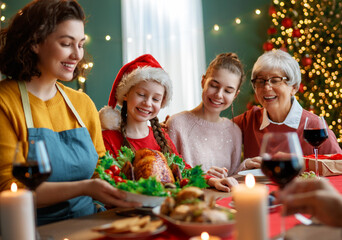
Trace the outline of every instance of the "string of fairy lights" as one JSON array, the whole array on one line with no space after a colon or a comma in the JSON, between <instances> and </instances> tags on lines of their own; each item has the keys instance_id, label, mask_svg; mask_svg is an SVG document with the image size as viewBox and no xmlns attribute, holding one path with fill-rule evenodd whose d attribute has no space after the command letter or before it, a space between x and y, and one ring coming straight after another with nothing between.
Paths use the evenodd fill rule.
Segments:
<instances>
[{"instance_id":1,"label":"string of fairy lights","mask_svg":"<svg viewBox=\"0 0 342 240\"><path fill-rule=\"evenodd\" d=\"M340 26L342 25L342 1L327 1L308 0L298 1L295 0L287 1L274 0L269 10L272 24L268 30L269 40L264 45L264 50L268 51L275 47L290 52L301 65L301 70L303 79L300 91L297 97L301 102L304 107L317 114L325 117L331 129L336 133L338 142L342 144L342 108L341 67L342 57L341 53L342 47L342 31Z\"/></svg>"}]
</instances>

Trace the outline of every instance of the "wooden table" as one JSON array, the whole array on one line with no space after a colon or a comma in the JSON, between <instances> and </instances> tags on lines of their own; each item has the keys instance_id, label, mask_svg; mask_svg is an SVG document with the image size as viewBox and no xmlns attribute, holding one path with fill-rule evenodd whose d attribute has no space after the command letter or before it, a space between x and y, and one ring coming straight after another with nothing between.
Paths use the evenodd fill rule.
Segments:
<instances>
[{"instance_id":1,"label":"wooden table","mask_svg":"<svg viewBox=\"0 0 342 240\"><path fill-rule=\"evenodd\" d=\"M44 237L52 236L54 240L63 240L67 239L72 240L92 240L101 238L104 235L91 230L92 228L108 223L123 217L116 213L121 211L124 209L116 208L110 210L93 215L74 219L71 219L54 223L45 225L38 228L39 233ZM205 189L205 194L208 199L212 197L216 199L220 199L230 197L231 195L230 193L220 192L214 189Z\"/></svg>"},{"instance_id":2,"label":"wooden table","mask_svg":"<svg viewBox=\"0 0 342 240\"><path fill-rule=\"evenodd\" d=\"M71 219L38 227L38 230L43 237L48 236L52 236L51 240L106 240L102 234L92 231L91 229L97 226L111 222L122 217L116 214L120 209L117 208L93 215L75 219ZM295 238L289 238L294 240L301 239L301 240L308 239L312 240L315 239L342 239L342 229L330 228L326 226L305 226L301 225L294 227L293 226L299 223L299 222L290 217L291 223L289 235L296 236ZM217 191L213 189L206 189L205 192L207 198L213 197L220 200L216 201L220 204L225 206L231 201L231 194ZM170 240L189 239L183 235L172 230L167 230L165 233L158 237L151 239L160 240ZM277 218L278 213L269 214L270 220L270 227L273 231L270 232L270 236L273 237L278 233L279 225ZM328 178L335 187L342 193L342 176L336 176L334 177ZM270 185L270 191L276 187L271 185ZM234 238L230 237L224 240L229 240ZM332 238L328 238L329 233ZM310 235L310 239L305 237ZM46 240L49 238L44 238L41 240ZM330 233L334 233L336 235L331 235Z\"/></svg>"}]
</instances>

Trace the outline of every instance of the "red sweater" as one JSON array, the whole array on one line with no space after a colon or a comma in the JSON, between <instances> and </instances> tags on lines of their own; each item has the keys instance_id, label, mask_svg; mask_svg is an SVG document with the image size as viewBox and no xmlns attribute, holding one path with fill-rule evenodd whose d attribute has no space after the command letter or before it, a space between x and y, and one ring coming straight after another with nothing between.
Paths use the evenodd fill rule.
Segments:
<instances>
[{"instance_id":1,"label":"red sweater","mask_svg":"<svg viewBox=\"0 0 342 240\"><path fill-rule=\"evenodd\" d=\"M123 138L121 132L117 130L105 130L101 133L103 134L103 138L106 149L110 151L114 158L117 158L118 154L118 152L123 144ZM160 151L161 149L156 140L154 137L153 132L151 127L149 127L150 131L148 136L144 138L138 139L127 138L127 139L133 147L137 150L144 148L148 148L152 150L156 150ZM174 153L179 156L179 154L175 146L171 140L168 134L164 132L164 134L173 153ZM188 164L183 160L187 169L192 167Z\"/></svg>"},{"instance_id":2,"label":"red sweater","mask_svg":"<svg viewBox=\"0 0 342 240\"><path fill-rule=\"evenodd\" d=\"M308 155L313 154L313 147L308 143L304 140L303 133L306 116L312 118L316 115L306 110L303 110L298 129L291 128L284 124L282 125L278 125L270 123L267 127L262 130L260 128L263 119L263 109L255 106L253 108L238 116L232 120L240 127L243 136L244 152L244 158L249 158L259 156L259 153L263 135L268 132L297 132L302 149L304 155ZM319 148L319 154L329 154L342 153L342 151L337 141L334 133L329 129L328 132L328 138Z\"/></svg>"}]
</instances>

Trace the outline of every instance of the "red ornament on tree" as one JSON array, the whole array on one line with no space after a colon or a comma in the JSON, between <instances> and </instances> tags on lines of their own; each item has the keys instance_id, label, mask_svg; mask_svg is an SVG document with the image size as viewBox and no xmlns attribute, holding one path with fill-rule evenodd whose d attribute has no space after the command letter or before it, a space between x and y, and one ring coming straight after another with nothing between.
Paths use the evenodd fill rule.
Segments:
<instances>
[{"instance_id":1,"label":"red ornament on tree","mask_svg":"<svg viewBox=\"0 0 342 240\"><path fill-rule=\"evenodd\" d=\"M269 51L273 49L274 47L272 43L270 42L266 42L263 44L263 48L265 51Z\"/></svg>"},{"instance_id":2,"label":"red ornament on tree","mask_svg":"<svg viewBox=\"0 0 342 240\"><path fill-rule=\"evenodd\" d=\"M292 37L296 37L297 38L301 37L302 33L301 35L300 29L296 28L295 28L292 33Z\"/></svg>"},{"instance_id":3,"label":"red ornament on tree","mask_svg":"<svg viewBox=\"0 0 342 240\"><path fill-rule=\"evenodd\" d=\"M268 27L267 34L270 35L276 34L277 30L274 26L271 26L269 29Z\"/></svg>"},{"instance_id":4,"label":"red ornament on tree","mask_svg":"<svg viewBox=\"0 0 342 240\"><path fill-rule=\"evenodd\" d=\"M276 14L276 10L274 6L272 4L269 8L269 15L272 16L272 14Z\"/></svg>"},{"instance_id":5,"label":"red ornament on tree","mask_svg":"<svg viewBox=\"0 0 342 240\"><path fill-rule=\"evenodd\" d=\"M283 52L288 52L288 50L285 44L283 44L280 48L280 50L285 51Z\"/></svg>"},{"instance_id":6,"label":"red ornament on tree","mask_svg":"<svg viewBox=\"0 0 342 240\"><path fill-rule=\"evenodd\" d=\"M302 65L305 66L310 66L311 65L313 61L311 60L313 59L308 56L306 56L302 58L301 61Z\"/></svg>"},{"instance_id":7,"label":"red ornament on tree","mask_svg":"<svg viewBox=\"0 0 342 240\"><path fill-rule=\"evenodd\" d=\"M297 90L301 93L305 92L304 91L304 87L303 89L304 85L301 83L300 82L299 90Z\"/></svg>"},{"instance_id":8,"label":"red ornament on tree","mask_svg":"<svg viewBox=\"0 0 342 240\"><path fill-rule=\"evenodd\" d=\"M293 23L292 24L292 19L287 17L285 17L282 21L281 23L283 27L284 26L285 28L289 28L292 27Z\"/></svg>"}]
</instances>

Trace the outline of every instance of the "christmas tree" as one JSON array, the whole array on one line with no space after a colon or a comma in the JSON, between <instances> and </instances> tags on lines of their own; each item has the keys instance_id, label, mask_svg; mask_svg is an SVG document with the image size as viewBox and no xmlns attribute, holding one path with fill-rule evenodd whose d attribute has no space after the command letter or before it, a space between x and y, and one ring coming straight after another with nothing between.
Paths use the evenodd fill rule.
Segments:
<instances>
[{"instance_id":1,"label":"christmas tree","mask_svg":"<svg viewBox=\"0 0 342 240\"><path fill-rule=\"evenodd\" d=\"M269 14L271 17L271 26L267 29L268 39L263 45L264 51L269 51L274 48L281 49L290 53L299 62L302 73L302 83L296 97L305 110L309 110L318 115L324 116L330 128L335 134L340 145L342 144L342 78L341 69L342 57L341 53L342 45L342 2L333 0L273 0L269 9Z\"/></svg>"}]
</instances>

